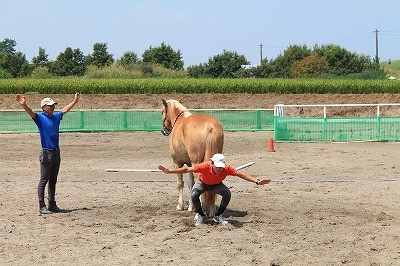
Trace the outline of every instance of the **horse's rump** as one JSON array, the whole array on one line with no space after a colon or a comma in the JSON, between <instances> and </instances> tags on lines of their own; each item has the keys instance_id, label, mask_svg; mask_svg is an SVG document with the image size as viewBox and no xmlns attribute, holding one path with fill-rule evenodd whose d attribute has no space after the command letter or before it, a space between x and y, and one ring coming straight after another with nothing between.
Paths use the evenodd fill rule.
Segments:
<instances>
[{"instance_id":1,"label":"horse's rump","mask_svg":"<svg viewBox=\"0 0 400 266\"><path fill-rule=\"evenodd\" d=\"M192 164L197 164L209 160L216 153L222 153L224 137L221 123L218 119L211 115L205 114L197 114L187 117L182 123L182 131L184 142L185 147L189 157Z\"/></svg>"}]
</instances>

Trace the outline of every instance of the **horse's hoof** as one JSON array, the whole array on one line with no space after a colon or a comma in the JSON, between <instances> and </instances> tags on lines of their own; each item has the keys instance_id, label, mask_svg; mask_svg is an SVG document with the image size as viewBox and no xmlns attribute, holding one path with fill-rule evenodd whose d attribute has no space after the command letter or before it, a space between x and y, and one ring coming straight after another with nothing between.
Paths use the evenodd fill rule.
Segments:
<instances>
[{"instance_id":1,"label":"horse's hoof","mask_svg":"<svg viewBox=\"0 0 400 266\"><path fill-rule=\"evenodd\" d=\"M185 209L181 206L179 205L175 208L179 211L181 211Z\"/></svg>"}]
</instances>

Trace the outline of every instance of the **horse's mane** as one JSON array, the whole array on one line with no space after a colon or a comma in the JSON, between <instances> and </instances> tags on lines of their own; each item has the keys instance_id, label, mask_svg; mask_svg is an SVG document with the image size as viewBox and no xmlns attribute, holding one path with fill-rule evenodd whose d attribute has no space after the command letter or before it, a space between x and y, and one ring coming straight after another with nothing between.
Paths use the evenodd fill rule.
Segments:
<instances>
[{"instance_id":1,"label":"horse's mane","mask_svg":"<svg viewBox=\"0 0 400 266\"><path fill-rule=\"evenodd\" d=\"M171 103L172 106L180 111L184 112L185 113L184 116L186 117L190 115L191 115L190 111L178 101L176 100L167 100L168 103Z\"/></svg>"}]
</instances>

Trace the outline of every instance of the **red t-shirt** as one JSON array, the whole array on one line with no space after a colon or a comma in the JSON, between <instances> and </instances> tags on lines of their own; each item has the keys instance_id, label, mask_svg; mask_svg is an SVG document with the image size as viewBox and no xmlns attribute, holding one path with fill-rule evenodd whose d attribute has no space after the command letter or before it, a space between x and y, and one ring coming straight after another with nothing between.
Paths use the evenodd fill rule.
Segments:
<instances>
[{"instance_id":1,"label":"red t-shirt","mask_svg":"<svg viewBox=\"0 0 400 266\"><path fill-rule=\"evenodd\" d=\"M213 168L212 163L211 161L207 161L194 166L194 173L199 173L199 177L203 183L207 184L208 185L214 185L218 184L224 180L228 175L232 176L236 176L237 174L237 170L228 164L226 164L226 166L221 172L217 174L213 172Z\"/></svg>"}]
</instances>

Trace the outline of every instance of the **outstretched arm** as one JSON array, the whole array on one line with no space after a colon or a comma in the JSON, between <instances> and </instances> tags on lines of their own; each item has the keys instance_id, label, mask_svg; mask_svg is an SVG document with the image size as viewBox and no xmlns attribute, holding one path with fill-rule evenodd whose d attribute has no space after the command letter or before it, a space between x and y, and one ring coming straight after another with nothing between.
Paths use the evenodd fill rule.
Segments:
<instances>
[{"instance_id":1,"label":"outstretched arm","mask_svg":"<svg viewBox=\"0 0 400 266\"><path fill-rule=\"evenodd\" d=\"M176 168L171 170L162 165L159 165L158 168L160 170L167 174L169 174L176 173L176 174L192 172L194 171L194 168L192 167L185 166L180 168Z\"/></svg>"},{"instance_id":2,"label":"outstretched arm","mask_svg":"<svg viewBox=\"0 0 400 266\"><path fill-rule=\"evenodd\" d=\"M271 182L271 179L263 179L259 180L255 178L248 174L240 172L237 172L237 176L247 181L254 183L258 185L262 185L267 184Z\"/></svg>"},{"instance_id":3,"label":"outstretched arm","mask_svg":"<svg viewBox=\"0 0 400 266\"><path fill-rule=\"evenodd\" d=\"M23 108L26 112L27 113L34 119L35 119L36 115L36 113L27 105L25 97L23 95L17 94L16 97L16 99L18 102Z\"/></svg>"},{"instance_id":4,"label":"outstretched arm","mask_svg":"<svg viewBox=\"0 0 400 266\"><path fill-rule=\"evenodd\" d=\"M61 109L63 110L61 110L63 114L65 114L70 111L75 104L79 101L79 93L76 93L73 101L69 104L63 108Z\"/></svg>"}]
</instances>

